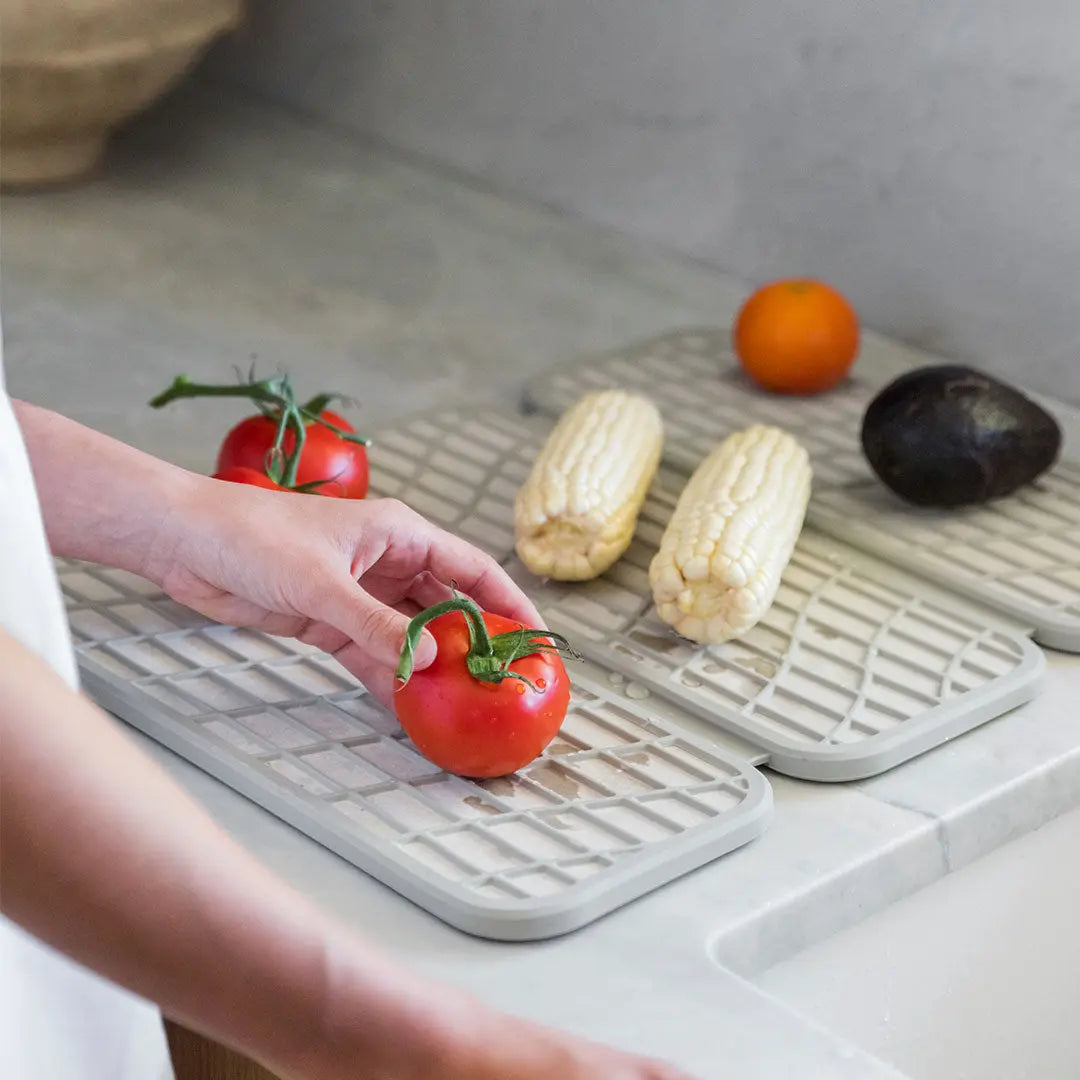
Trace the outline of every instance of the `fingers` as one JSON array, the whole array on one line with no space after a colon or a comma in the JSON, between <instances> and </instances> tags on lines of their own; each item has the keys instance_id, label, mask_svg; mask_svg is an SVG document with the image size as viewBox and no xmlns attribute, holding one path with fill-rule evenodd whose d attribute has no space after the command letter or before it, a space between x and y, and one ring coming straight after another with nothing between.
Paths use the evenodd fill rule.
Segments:
<instances>
[{"instance_id":1,"label":"fingers","mask_svg":"<svg viewBox=\"0 0 1080 1080\"><path fill-rule=\"evenodd\" d=\"M269 610L261 604L230 594L217 591L204 595L174 590L170 594L174 600L219 623L232 626L255 627L264 632L275 636L286 637L297 636L309 621L300 615Z\"/></svg>"},{"instance_id":2,"label":"fingers","mask_svg":"<svg viewBox=\"0 0 1080 1080\"><path fill-rule=\"evenodd\" d=\"M647 1080L694 1080L686 1073L665 1061L650 1061L649 1070L646 1074Z\"/></svg>"},{"instance_id":3,"label":"fingers","mask_svg":"<svg viewBox=\"0 0 1080 1080\"><path fill-rule=\"evenodd\" d=\"M351 639L345 633L326 623L308 621L301 631L294 635L299 641L332 655L349 643Z\"/></svg>"},{"instance_id":4,"label":"fingers","mask_svg":"<svg viewBox=\"0 0 1080 1080\"><path fill-rule=\"evenodd\" d=\"M432 606L428 604L421 605L411 600L403 600L396 604L392 605L395 609L404 614L410 619L421 612L425 607Z\"/></svg>"},{"instance_id":5,"label":"fingers","mask_svg":"<svg viewBox=\"0 0 1080 1080\"><path fill-rule=\"evenodd\" d=\"M308 596L305 609L312 618L325 622L343 633L364 652L371 661L392 675L400 657L409 620L409 616L373 598L347 575L332 580ZM425 628L415 646L412 664L416 670L426 667L434 660L436 652L435 641Z\"/></svg>"},{"instance_id":6,"label":"fingers","mask_svg":"<svg viewBox=\"0 0 1080 1080\"><path fill-rule=\"evenodd\" d=\"M412 608L411 614L452 598L452 589L426 570L404 581L394 577L386 578L378 575L378 569L362 578L362 587L371 595L381 602L407 612Z\"/></svg>"},{"instance_id":7,"label":"fingers","mask_svg":"<svg viewBox=\"0 0 1080 1080\"><path fill-rule=\"evenodd\" d=\"M395 686L395 675L394 668L372 658L367 649L356 643L346 634L326 622L309 622L296 636L299 640L316 647L335 658L345 669L362 682L371 695L392 711L392 697ZM411 600L403 600L392 606L409 620L421 611L422 606ZM431 606L425 602L423 607Z\"/></svg>"},{"instance_id":8,"label":"fingers","mask_svg":"<svg viewBox=\"0 0 1080 1080\"><path fill-rule=\"evenodd\" d=\"M386 576L406 576L429 571L434 578L445 584L452 583L486 610L517 620L530 627L543 628L541 616L531 601L496 560L471 543L437 526L399 500L385 499L371 502L365 508L368 513L375 515L386 530L384 544L374 557L353 568L356 576L378 575L378 566L393 565L395 573Z\"/></svg>"},{"instance_id":9,"label":"fingers","mask_svg":"<svg viewBox=\"0 0 1080 1080\"><path fill-rule=\"evenodd\" d=\"M405 593L408 600L415 602L422 610L452 598L453 592L449 585L439 580L435 575L428 571L424 571L416 577Z\"/></svg>"},{"instance_id":10,"label":"fingers","mask_svg":"<svg viewBox=\"0 0 1080 1080\"><path fill-rule=\"evenodd\" d=\"M362 683L371 696L393 712L393 694L395 686L394 669L372 659L365 649L350 641L333 653L334 657L348 671Z\"/></svg>"},{"instance_id":11,"label":"fingers","mask_svg":"<svg viewBox=\"0 0 1080 1080\"><path fill-rule=\"evenodd\" d=\"M520 621L529 627L543 628L541 616L531 601L496 560L466 541L442 530L436 530L436 534L428 538L427 563L432 572L439 580L456 582L457 588L477 602L484 609Z\"/></svg>"}]
</instances>

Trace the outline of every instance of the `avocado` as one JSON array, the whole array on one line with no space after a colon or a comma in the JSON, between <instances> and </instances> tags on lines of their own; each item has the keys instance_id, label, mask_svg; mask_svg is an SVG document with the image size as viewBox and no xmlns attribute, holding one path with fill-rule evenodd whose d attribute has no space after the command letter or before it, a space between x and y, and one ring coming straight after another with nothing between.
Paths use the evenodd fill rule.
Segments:
<instances>
[{"instance_id":1,"label":"avocado","mask_svg":"<svg viewBox=\"0 0 1080 1080\"><path fill-rule=\"evenodd\" d=\"M929 507L954 507L982 503L1011 493L1040 476L1054 464L1063 442L1060 427L1052 416L1018 390L985 373L963 365L931 365L907 372L886 385L868 405L862 421L861 442L866 458L879 479L897 495L911 504Z\"/></svg>"}]
</instances>

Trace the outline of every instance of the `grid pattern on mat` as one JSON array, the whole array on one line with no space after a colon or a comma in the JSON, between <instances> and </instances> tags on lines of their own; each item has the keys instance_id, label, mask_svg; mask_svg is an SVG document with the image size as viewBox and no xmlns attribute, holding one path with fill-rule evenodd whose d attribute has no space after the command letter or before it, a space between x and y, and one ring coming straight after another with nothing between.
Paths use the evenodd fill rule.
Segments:
<instances>
[{"instance_id":1,"label":"grid pattern on mat","mask_svg":"<svg viewBox=\"0 0 1080 1080\"><path fill-rule=\"evenodd\" d=\"M457 500L445 515L426 498L420 505L440 524L457 532L465 521L533 597L552 627L566 633L582 651L606 666L623 671L698 714L769 750L839 754L862 742L872 755L872 740L895 739L901 730L937 720L941 706L957 707L995 695L998 680L1032 671L1037 661L1029 641L995 623L989 612L972 612L949 596L806 526L773 606L759 625L737 641L705 650L681 639L656 619L646 572L682 485L681 474L662 466L646 499L630 549L604 576L587 583L538 582L513 556L512 504L517 487L547 430L544 424L515 425L487 413L464 412L424 418L397 430L392 469L386 469L376 449L373 459L373 486L412 502L421 476L434 486L452 478L436 475L427 456L455 431L476 447L486 430L514 432L507 458L493 445L477 463L477 488L455 491Z\"/></svg>"},{"instance_id":2,"label":"grid pattern on mat","mask_svg":"<svg viewBox=\"0 0 1080 1080\"><path fill-rule=\"evenodd\" d=\"M262 804L289 819L288 807L302 806L305 820L316 820L321 840L332 836L339 851L379 878L379 866L389 863L402 890L452 922L491 936L534 936L564 930L659 883L670 850L670 877L753 838L770 803L766 782L748 762L676 731L644 709L626 679L590 666L577 683L564 728L542 757L512 777L473 783L441 772L416 751L392 716L330 658L299 642L214 624L163 597L152 585L125 573L61 560L57 567L83 669L116 712L135 723L151 712L170 725L173 746L186 740L219 762L238 764L259 778ZM574 911L584 890L593 904ZM639 861L651 868L635 885Z\"/></svg>"},{"instance_id":3,"label":"grid pattern on mat","mask_svg":"<svg viewBox=\"0 0 1080 1080\"><path fill-rule=\"evenodd\" d=\"M679 471L688 472L726 435L753 422L773 423L790 431L807 447L814 468L814 489L807 520L844 541L992 607L1034 628L1036 640L1053 647L1080 652L1080 466L1063 461L1035 484L986 507L930 514L902 505L876 481L863 458L859 442L862 413L879 386L895 373L857 365L853 377L839 389L811 398L777 397L758 391L740 373L729 351L727 331L686 331L635 344L615 353L557 368L529 386L533 405L555 416L590 388L617 386L642 392L657 402L666 422L665 457Z\"/></svg>"},{"instance_id":4,"label":"grid pattern on mat","mask_svg":"<svg viewBox=\"0 0 1080 1080\"><path fill-rule=\"evenodd\" d=\"M874 484L817 494L811 514L816 525L948 587L1006 610L1035 627L1037 639L1049 645L1080 652L1080 467L1064 461L1040 479L1007 498L983 506L942 513L904 507Z\"/></svg>"},{"instance_id":5,"label":"grid pattern on mat","mask_svg":"<svg viewBox=\"0 0 1080 1080\"><path fill-rule=\"evenodd\" d=\"M727 720L726 727L768 749L815 749L819 752L863 742L920 721L937 708L989 687L995 680L1018 672L1031 661L1030 649L1020 635L991 627L942 598L865 569L855 569L831 541L808 529L801 538L770 610L756 626L736 641L703 648L683 640L659 620L647 592L647 566L655 549L653 537L663 526L675 497L654 490L644 511L637 538L620 563L585 589L549 583L533 593L550 626L568 635L584 653L601 657L704 716ZM527 580L526 570L512 568L519 580Z\"/></svg>"}]
</instances>

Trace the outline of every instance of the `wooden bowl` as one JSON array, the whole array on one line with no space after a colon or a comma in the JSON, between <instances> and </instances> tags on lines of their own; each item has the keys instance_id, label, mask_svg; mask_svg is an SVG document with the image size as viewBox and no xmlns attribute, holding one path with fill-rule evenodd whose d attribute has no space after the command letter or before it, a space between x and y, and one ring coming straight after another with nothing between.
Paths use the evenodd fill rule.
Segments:
<instances>
[{"instance_id":1,"label":"wooden bowl","mask_svg":"<svg viewBox=\"0 0 1080 1080\"><path fill-rule=\"evenodd\" d=\"M11 188L66 182L85 176L100 163L111 130L146 107L179 82L216 37L235 28L240 22L244 0L0 0L0 186Z\"/></svg>"}]
</instances>

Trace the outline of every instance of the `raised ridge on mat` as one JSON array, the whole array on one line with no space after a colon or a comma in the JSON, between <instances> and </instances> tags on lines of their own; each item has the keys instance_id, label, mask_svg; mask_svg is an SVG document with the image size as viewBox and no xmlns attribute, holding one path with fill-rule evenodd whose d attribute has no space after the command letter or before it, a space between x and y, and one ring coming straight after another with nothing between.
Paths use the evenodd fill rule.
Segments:
<instances>
[{"instance_id":1,"label":"raised ridge on mat","mask_svg":"<svg viewBox=\"0 0 1080 1080\"><path fill-rule=\"evenodd\" d=\"M674 332L591 358L580 358L547 372L528 386L530 404L554 418L589 388L620 387L648 394L660 409L666 425L665 461L686 474L726 435L753 422L773 423L790 431L805 445L811 457L815 478L807 520L843 541L998 610L1029 625L1040 645L1080 652L1080 467L1064 460L1032 486L984 507L932 513L904 506L876 481L858 446L862 414L876 391L902 368L858 364L848 382L828 393L803 399L768 394L756 389L741 373L730 351L728 330L693 330Z\"/></svg>"},{"instance_id":2,"label":"raised ridge on mat","mask_svg":"<svg viewBox=\"0 0 1080 1080\"><path fill-rule=\"evenodd\" d=\"M975 724L992 716L995 698L1003 711L1030 696L1044 658L1024 635L986 622L987 611L972 611L942 594L810 529L804 529L771 609L754 628L734 642L703 648L682 640L658 619L648 593L647 569L679 488L663 490L663 471L647 500L635 540L618 565L586 587L548 583L530 590L549 626L571 637L579 649L639 678L685 706L768 750L772 768L809 779L854 780L886 769L964 730L965 714ZM512 562L512 573L528 588L528 571Z\"/></svg>"},{"instance_id":3,"label":"raised ridge on mat","mask_svg":"<svg viewBox=\"0 0 1080 1080\"><path fill-rule=\"evenodd\" d=\"M1033 626L1036 639L1046 646L1080 653L1080 467L1064 461L1037 481L1008 497L977 507L941 512L903 506L877 483L819 493L811 507L810 518L819 528L846 539L960 593L992 604Z\"/></svg>"},{"instance_id":4,"label":"raised ridge on mat","mask_svg":"<svg viewBox=\"0 0 1080 1080\"><path fill-rule=\"evenodd\" d=\"M649 712L626 678L590 665L576 677L568 720L543 757L511 777L473 783L444 773L418 754L394 718L330 657L295 641L215 624L170 601L149 584L122 572L60 560L58 570L84 679L102 704L442 918L472 933L507 939L542 937L571 930L648 890L757 836L764 827L772 801L767 783L747 761L683 734Z\"/></svg>"},{"instance_id":5,"label":"raised ridge on mat","mask_svg":"<svg viewBox=\"0 0 1080 1080\"><path fill-rule=\"evenodd\" d=\"M373 488L419 504L441 524L456 532L463 527L516 575L553 628L568 634L579 648L603 664L634 676L681 705L768 751L772 768L809 779L848 780L882 771L1022 702L1034 694L1045 661L1026 637L988 609L971 604L806 526L774 604L762 621L740 640L704 649L682 639L658 620L653 610L647 568L681 488L682 474L663 466L646 499L630 549L606 574L590 582L567 584L537 581L513 556L512 506L517 487L548 427L537 417L529 428L486 412L463 411L407 423L395 433L392 468L373 447ZM477 486L467 497L461 486L446 517L419 489L420 480L436 488L442 481L428 459L433 447L441 447L452 430L474 447ZM486 430L507 432L507 450L476 448Z\"/></svg>"}]
</instances>

